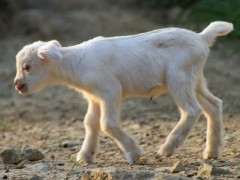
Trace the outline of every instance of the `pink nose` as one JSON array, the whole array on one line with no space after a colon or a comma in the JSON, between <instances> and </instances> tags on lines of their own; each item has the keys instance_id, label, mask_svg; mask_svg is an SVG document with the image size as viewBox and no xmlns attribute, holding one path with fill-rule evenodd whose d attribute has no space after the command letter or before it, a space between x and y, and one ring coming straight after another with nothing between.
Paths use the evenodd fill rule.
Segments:
<instances>
[{"instance_id":1,"label":"pink nose","mask_svg":"<svg viewBox=\"0 0 240 180\"><path fill-rule=\"evenodd\" d=\"M21 90L26 88L26 84L25 83L20 81L21 80L15 79L17 80L14 80L15 89L17 90Z\"/></svg>"}]
</instances>

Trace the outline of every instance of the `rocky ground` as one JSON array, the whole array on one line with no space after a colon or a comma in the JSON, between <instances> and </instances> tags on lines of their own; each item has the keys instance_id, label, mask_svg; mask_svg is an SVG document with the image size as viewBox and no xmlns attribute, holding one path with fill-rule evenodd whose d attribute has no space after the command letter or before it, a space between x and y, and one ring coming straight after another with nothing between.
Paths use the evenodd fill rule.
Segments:
<instances>
[{"instance_id":1,"label":"rocky ground","mask_svg":"<svg viewBox=\"0 0 240 180\"><path fill-rule=\"evenodd\" d=\"M211 91L224 101L225 144L223 149L222 158L215 160L203 161L202 156L206 138L206 120L202 117L193 129L188 138L172 157L160 157L156 155L158 149L177 122L179 117L178 112L170 96L164 95L150 102L149 99L133 98L124 101L122 116L123 125L139 142L144 150L144 154L136 164L129 165L115 143L110 139L101 134L101 150L94 164L75 164L75 157L80 148L84 137L84 130L82 122L86 111L87 105L81 95L65 87L57 86L47 88L39 94L21 96L15 92L12 83L15 73L15 55L22 46L38 39L46 39L55 38L61 41L63 45L70 45L100 35L109 35L132 34L166 26L172 26L176 24L160 24L150 18L145 11L133 8L130 10L123 5L118 5L108 1L104 4L92 0L84 4L80 1L75 5L72 0L69 6L63 5L52 11L48 8L43 9L35 8L39 5L34 4L17 15L12 21L12 29L15 33L0 40L0 150L11 149L15 151L15 159L21 159L9 165L2 159L0 163L0 178L7 179L142 179L219 179L240 179L240 110L240 75L239 52L233 48L231 43L227 42L227 38L222 39L212 48L212 52L206 65L205 72ZM41 152L43 156L35 153L33 159L28 153L32 153L33 149Z\"/></svg>"}]
</instances>

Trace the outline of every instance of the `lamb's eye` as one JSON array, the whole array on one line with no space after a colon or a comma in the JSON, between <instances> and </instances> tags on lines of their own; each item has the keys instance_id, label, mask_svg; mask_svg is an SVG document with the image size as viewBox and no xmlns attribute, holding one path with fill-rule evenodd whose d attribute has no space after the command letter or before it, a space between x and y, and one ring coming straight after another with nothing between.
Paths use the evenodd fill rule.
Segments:
<instances>
[{"instance_id":1,"label":"lamb's eye","mask_svg":"<svg viewBox=\"0 0 240 180\"><path fill-rule=\"evenodd\" d=\"M27 72L31 71L30 70L30 65L26 64L23 64L23 70Z\"/></svg>"}]
</instances>

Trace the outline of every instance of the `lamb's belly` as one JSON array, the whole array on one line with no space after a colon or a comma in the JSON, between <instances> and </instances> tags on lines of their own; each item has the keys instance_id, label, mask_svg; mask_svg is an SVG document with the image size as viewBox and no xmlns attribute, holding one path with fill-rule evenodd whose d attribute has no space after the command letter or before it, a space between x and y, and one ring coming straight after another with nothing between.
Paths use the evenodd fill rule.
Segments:
<instances>
[{"instance_id":1,"label":"lamb's belly","mask_svg":"<svg viewBox=\"0 0 240 180\"><path fill-rule=\"evenodd\" d=\"M121 83L124 97L133 96L147 96L145 97L153 96L157 96L165 92L166 92L166 85L163 73L159 69L158 73L155 68L154 70L152 67L145 70L138 67L138 71L131 70L127 71L131 73L127 74L126 72L126 77L124 73L119 79L120 84Z\"/></svg>"},{"instance_id":2,"label":"lamb's belly","mask_svg":"<svg viewBox=\"0 0 240 180\"><path fill-rule=\"evenodd\" d=\"M136 96L149 97L156 97L161 95L162 94L166 93L168 90L167 86L165 85L158 84L147 88L137 89L139 88L128 90L125 89L123 92L123 96L124 98Z\"/></svg>"},{"instance_id":3,"label":"lamb's belly","mask_svg":"<svg viewBox=\"0 0 240 180\"><path fill-rule=\"evenodd\" d=\"M156 86L151 88L148 92L148 96L155 97L163 94L167 92L168 90L167 86L166 85L162 85L160 86Z\"/></svg>"}]
</instances>

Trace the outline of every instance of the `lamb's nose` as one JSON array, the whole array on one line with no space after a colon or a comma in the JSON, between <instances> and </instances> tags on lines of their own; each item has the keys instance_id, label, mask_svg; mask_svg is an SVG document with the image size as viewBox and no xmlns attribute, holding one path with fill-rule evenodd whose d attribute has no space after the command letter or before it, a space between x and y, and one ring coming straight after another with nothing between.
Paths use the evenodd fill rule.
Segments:
<instances>
[{"instance_id":1,"label":"lamb's nose","mask_svg":"<svg viewBox=\"0 0 240 180\"><path fill-rule=\"evenodd\" d=\"M14 81L15 88L16 90L20 90L24 88L25 88L26 84L17 79L15 80Z\"/></svg>"}]
</instances>

